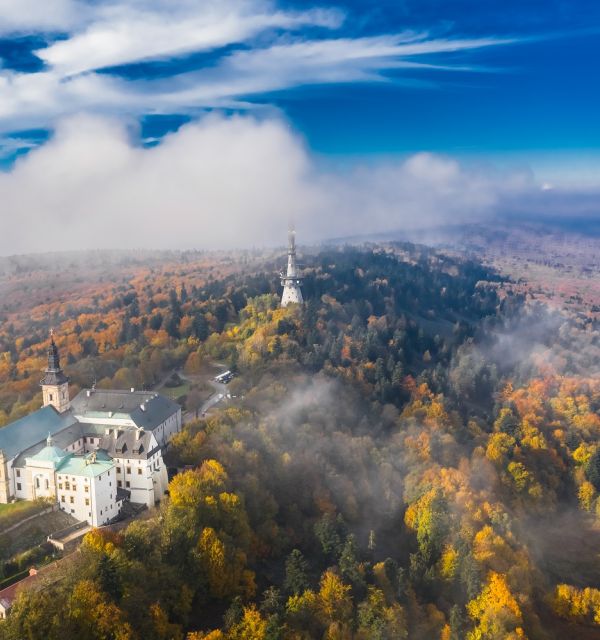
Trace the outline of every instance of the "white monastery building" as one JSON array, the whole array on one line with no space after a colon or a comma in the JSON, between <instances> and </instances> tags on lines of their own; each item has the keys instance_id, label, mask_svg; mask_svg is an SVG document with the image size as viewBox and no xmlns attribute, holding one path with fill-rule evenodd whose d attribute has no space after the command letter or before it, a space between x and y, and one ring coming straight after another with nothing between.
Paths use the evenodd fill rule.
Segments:
<instances>
[{"instance_id":1,"label":"white monastery building","mask_svg":"<svg viewBox=\"0 0 600 640\"><path fill-rule=\"evenodd\" d=\"M6 503L18 499L46 498L57 503L60 508L77 519L95 526L106 524L118 516L124 501L152 506L163 496L168 484L167 473L162 456L172 435L180 431L182 426L181 408L176 403L154 392L85 389L71 401L69 397L69 380L62 371L57 347L52 336L48 353L48 366L42 380L43 408L0 429L0 503Z\"/></svg>"}]
</instances>

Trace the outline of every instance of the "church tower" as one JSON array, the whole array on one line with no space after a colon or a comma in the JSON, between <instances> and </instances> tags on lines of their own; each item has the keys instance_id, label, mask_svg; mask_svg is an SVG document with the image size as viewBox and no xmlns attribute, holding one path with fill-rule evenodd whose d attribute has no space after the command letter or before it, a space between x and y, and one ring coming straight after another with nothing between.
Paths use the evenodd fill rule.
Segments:
<instances>
[{"instance_id":1,"label":"church tower","mask_svg":"<svg viewBox=\"0 0 600 640\"><path fill-rule=\"evenodd\" d=\"M66 411L70 408L69 387L69 379L64 373L60 365L60 360L58 352L53 336L53 332L51 329L50 336L50 345L48 349L48 364L44 377L40 382L43 394L43 406L53 405L60 414Z\"/></svg>"},{"instance_id":2,"label":"church tower","mask_svg":"<svg viewBox=\"0 0 600 640\"><path fill-rule=\"evenodd\" d=\"M291 225L288 236L289 241L288 252L288 256L287 273L281 272L281 284L284 288L281 302L281 306L284 307L294 303L301 304L303 300L301 289L302 279L299 275L296 260L295 233L295 229Z\"/></svg>"}]
</instances>

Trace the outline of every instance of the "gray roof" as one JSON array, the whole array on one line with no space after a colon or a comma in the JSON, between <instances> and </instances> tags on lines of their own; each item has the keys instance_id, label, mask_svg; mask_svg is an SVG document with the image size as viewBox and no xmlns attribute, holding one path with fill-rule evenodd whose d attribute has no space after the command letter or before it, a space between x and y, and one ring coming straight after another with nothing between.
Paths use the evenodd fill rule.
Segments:
<instances>
[{"instance_id":1,"label":"gray roof","mask_svg":"<svg viewBox=\"0 0 600 640\"><path fill-rule=\"evenodd\" d=\"M115 428L112 434L103 437L99 446L109 454L112 458L131 459L147 459L148 455L155 453L151 448L151 432L140 432L139 440L137 437L138 430L131 427L126 427L119 430Z\"/></svg>"},{"instance_id":2,"label":"gray roof","mask_svg":"<svg viewBox=\"0 0 600 640\"><path fill-rule=\"evenodd\" d=\"M53 444L64 450L68 446L82 437L90 430L91 425L84 425L79 423L71 414L72 422L59 431L52 434ZM46 445L46 437L21 450L15 459L13 466L22 468L25 464L25 459L32 457L39 453ZM101 427L101 433L103 433L103 427ZM64 415L71 415L68 412Z\"/></svg>"},{"instance_id":3,"label":"gray roof","mask_svg":"<svg viewBox=\"0 0 600 640\"><path fill-rule=\"evenodd\" d=\"M121 417L131 419L136 426L152 431L172 415L176 414L180 409L179 405L167 398L154 392L148 391L90 390L82 390L71 402L72 411L82 422L87 418L117 418Z\"/></svg>"},{"instance_id":4,"label":"gray roof","mask_svg":"<svg viewBox=\"0 0 600 640\"><path fill-rule=\"evenodd\" d=\"M130 459L145 459L155 451L151 449L151 432L141 432L140 438L136 441L136 433L138 429L130 426L118 427L114 425L102 425L75 421L64 429L53 434L53 443L63 449L81 438L91 436L100 438L100 443L96 445L99 449L104 450L112 457ZM15 459L13 466L18 467L24 467L26 458L33 457L43 450L46 444L45 438L20 452ZM106 435L107 428L112 431L111 435Z\"/></svg>"},{"instance_id":5,"label":"gray roof","mask_svg":"<svg viewBox=\"0 0 600 640\"><path fill-rule=\"evenodd\" d=\"M24 451L37 443L41 444L39 451L44 447L48 433L53 435L76 423L75 417L69 412L59 414L55 408L49 405L34 412L0 429L0 447L8 459L12 459L17 454Z\"/></svg>"}]
</instances>

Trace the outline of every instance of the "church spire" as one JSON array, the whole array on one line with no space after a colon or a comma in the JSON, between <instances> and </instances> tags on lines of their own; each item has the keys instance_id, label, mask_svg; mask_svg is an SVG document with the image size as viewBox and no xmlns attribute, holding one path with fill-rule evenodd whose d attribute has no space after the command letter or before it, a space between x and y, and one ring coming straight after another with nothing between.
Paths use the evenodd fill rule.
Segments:
<instances>
[{"instance_id":1,"label":"church spire","mask_svg":"<svg viewBox=\"0 0 600 640\"><path fill-rule=\"evenodd\" d=\"M50 343L47 354L48 356L48 363L44 378L41 382L42 385L53 385L67 383L69 379L63 372L60 365L60 358L57 347L54 341L54 332L52 328L50 331Z\"/></svg>"},{"instance_id":2,"label":"church spire","mask_svg":"<svg viewBox=\"0 0 600 640\"><path fill-rule=\"evenodd\" d=\"M48 357L48 362L44 377L40 383L42 387L43 395L43 406L52 405L61 413L67 410L70 405L68 384L70 380L64 373L61 367L59 352L54 340L54 331L50 330L50 342L47 353Z\"/></svg>"}]
</instances>

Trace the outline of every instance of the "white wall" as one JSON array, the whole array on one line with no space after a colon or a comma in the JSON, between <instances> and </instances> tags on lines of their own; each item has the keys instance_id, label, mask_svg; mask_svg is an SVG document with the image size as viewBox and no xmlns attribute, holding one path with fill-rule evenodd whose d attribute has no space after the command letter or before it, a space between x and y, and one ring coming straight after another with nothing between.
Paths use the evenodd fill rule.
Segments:
<instances>
[{"instance_id":1,"label":"white wall","mask_svg":"<svg viewBox=\"0 0 600 640\"><path fill-rule=\"evenodd\" d=\"M120 458L115 458L117 486L131 492L130 501L151 507L163 496L167 486L167 475L161 451L153 434L150 441L150 451L156 450L148 459Z\"/></svg>"},{"instance_id":2,"label":"white wall","mask_svg":"<svg viewBox=\"0 0 600 640\"><path fill-rule=\"evenodd\" d=\"M57 473L57 493L59 508L81 521L86 521L93 526L99 526L107 523L119 513L116 497L117 486L115 466L94 477L81 476Z\"/></svg>"},{"instance_id":3,"label":"white wall","mask_svg":"<svg viewBox=\"0 0 600 640\"><path fill-rule=\"evenodd\" d=\"M171 416L154 430L153 432L160 446L165 447L172 436L174 434L181 431L182 419L181 409L179 408L177 412Z\"/></svg>"}]
</instances>

